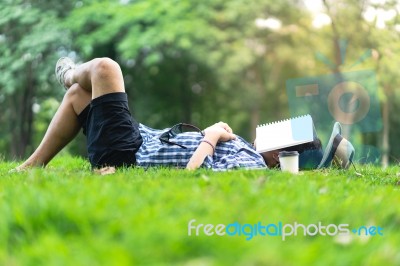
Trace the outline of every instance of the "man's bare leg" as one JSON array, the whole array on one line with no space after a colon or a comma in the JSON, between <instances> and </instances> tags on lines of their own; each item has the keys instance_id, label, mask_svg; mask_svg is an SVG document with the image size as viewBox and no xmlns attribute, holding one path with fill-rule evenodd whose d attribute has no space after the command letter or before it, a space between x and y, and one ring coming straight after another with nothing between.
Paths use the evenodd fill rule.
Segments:
<instances>
[{"instance_id":1,"label":"man's bare leg","mask_svg":"<svg viewBox=\"0 0 400 266\"><path fill-rule=\"evenodd\" d=\"M125 91L122 73L118 64L112 60L107 58L96 58L73 69L66 72L64 82L69 88L65 95L63 100L52 120L39 146L35 151L24 163L17 167L17 171L32 166L45 166L60 151L71 141L75 138L81 127L78 121L78 116L90 102L93 99L106 94L116 92L123 92Z\"/></svg>"},{"instance_id":2,"label":"man's bare leg","mask_svg":"<svg viewBox=\"0 0 400 266\"><path fill-rule=\"evenodd\" d=\"M49 161L71 141L75 138L81 127L78 121L78 116L91 101L91 93L81 88L78 84L74 84L66 93L60 106L54 116L40 144L33 154L22 164L16 168L19 170L33 166L43 166L47 165Z\"/></svg>"}]
</instances>

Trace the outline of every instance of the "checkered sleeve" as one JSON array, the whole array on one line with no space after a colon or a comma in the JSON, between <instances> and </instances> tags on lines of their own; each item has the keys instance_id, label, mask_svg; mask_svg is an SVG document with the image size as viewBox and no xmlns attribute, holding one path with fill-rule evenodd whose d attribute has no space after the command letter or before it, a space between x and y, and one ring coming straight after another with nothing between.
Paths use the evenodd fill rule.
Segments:
<instances>
[{"instance_id":1,"label":"checkered sleeve","mask_svg":"<svg viewBox=\"0 0 400 266\"><path fill-rule=\"evenodd\" d=\"M147 167L153 166L168 167L185 168L190 159L197 148L203 136L197 132L190 132L182 133L170 140L186 147L186 149L175 145L171 145L163 143L159 140L159 136L169 129L161 130L153 129L140 124L139 128L143 139L143 143L136 155L136 158L138 166ZM235 140L224 142L219 142L216 147L215 152L212 157L207 155L201 167L218 171L243 168L248 169L266 168L263 158L253 149L251 145L239 137Z\"/></svg>"}]
</instances>

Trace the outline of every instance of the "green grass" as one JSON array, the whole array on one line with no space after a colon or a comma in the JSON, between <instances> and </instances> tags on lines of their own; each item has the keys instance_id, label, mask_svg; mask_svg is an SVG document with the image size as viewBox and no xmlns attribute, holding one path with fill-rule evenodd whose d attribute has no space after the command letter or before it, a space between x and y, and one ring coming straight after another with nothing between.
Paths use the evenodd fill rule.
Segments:
<instances>
[{"instance_id":1,"label":"green grass","mask_svg":"<svg viewBox=\"0 0 400 266\"><path fill-rule=\"evenodd\" d=\"M58 157L45 169L40 168L20 173L8 173L17 163L0 161L0 265L225 265L400 265L400 200L399 191L400 169L397 165L384 170L370 166L358 166L361 175L356 175L354 170L338 170L310 171L295 175L274 171L234 171L218 173L202 170L193 172L173 169L121 169L115 175L101 176L92 173L87 162L78 158ZM383 236L361 236L351 233L348 237L328 236L288 236L284 242L280 236L255 236L250 240L246 240L246 236L207 236L203 233L198 236L188 236L188 222L196 218L195 224L229 224L234 222L255 224L260 221L264 225L274 223L292 224L296 222L304 224L349 224L349 230L363 225L383 227Z\"/></svg>"}]
</instances>

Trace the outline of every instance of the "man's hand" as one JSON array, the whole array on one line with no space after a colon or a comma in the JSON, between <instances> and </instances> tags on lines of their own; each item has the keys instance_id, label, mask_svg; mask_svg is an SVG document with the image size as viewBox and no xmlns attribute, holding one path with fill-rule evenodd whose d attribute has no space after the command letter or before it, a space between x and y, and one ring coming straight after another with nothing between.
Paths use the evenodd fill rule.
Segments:
<instances>
[{"instance_id":1,"label":"man's hand","mask_svg":"<svg viewBox=\"0 0 400 266\"><path fill-rule=\"evenodd\" d=\"M232 130L228 124L223 122L218 122L204 130L206 138L207 137L215 138L215 142L222 141L227 141L236 139L236 136L234 135Z\"/></svg>"}]
</instances>

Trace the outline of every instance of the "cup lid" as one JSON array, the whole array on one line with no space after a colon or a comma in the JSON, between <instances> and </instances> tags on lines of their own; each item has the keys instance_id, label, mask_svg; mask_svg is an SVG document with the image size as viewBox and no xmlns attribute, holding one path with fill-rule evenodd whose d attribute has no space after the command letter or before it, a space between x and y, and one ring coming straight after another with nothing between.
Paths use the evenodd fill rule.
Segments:
<instances>
[{"instance_id":1,"label":"cup lid","mask_svg":"<svg viewBox=\"0 0 400 266\"><path fill-rule=\"evenodd\" d=\"M293 156L297 156L300 154L296 151L283 151L279 152L279 157L286 157Z\"/></svg>"}]
</instances>

